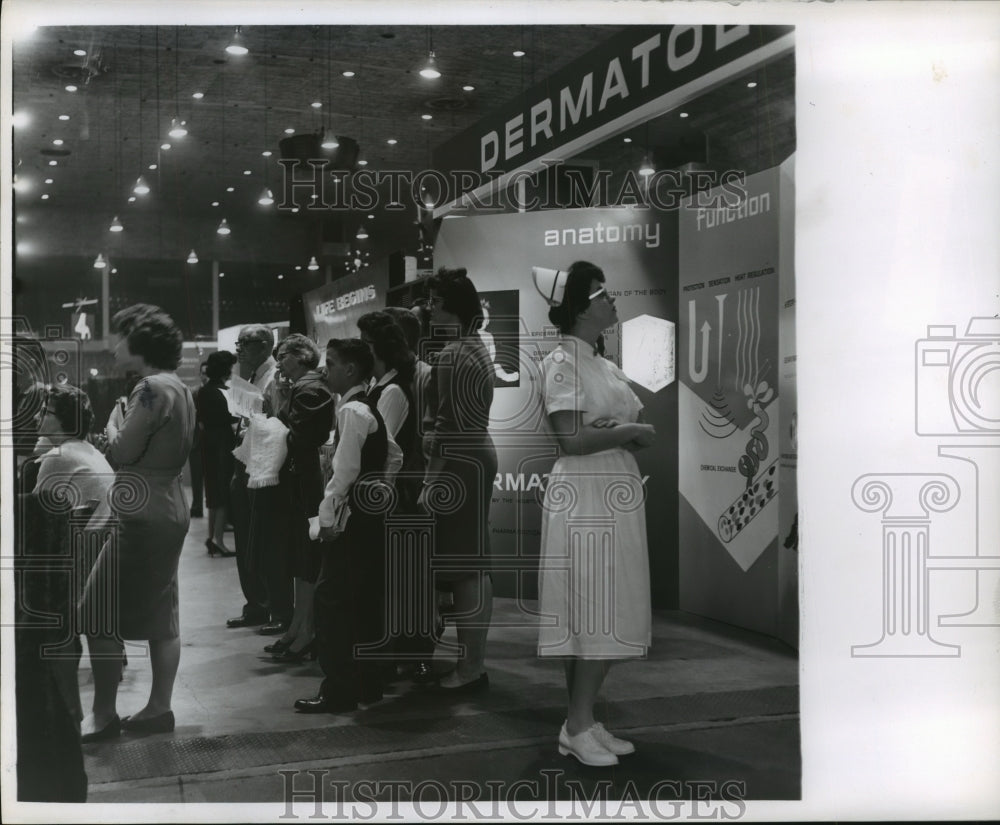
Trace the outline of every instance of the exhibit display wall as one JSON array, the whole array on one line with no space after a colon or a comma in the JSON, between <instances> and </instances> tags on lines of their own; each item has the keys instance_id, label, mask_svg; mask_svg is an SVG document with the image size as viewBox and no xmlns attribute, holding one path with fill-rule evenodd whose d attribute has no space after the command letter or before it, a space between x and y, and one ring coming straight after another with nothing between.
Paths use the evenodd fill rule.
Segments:
<instances>
[{"instance_id":1,"label":"exhibit display wall","mask_svg":"<svg viewBox=\"0 0 1000 825\"><path fill-rule=\"evenodd\" d=\"M558 343L558 332L548 320L548 306L532 285L531 267L567 268L576 260L587 260L604 269L608 291L615 297L621 324L606 335L606 356L624 369L643 405L646 421L656 426L658 438L654 447L636 453L645 488L653 603L657 608L677 607L677 389L670 350L677 313L676 213L627 207L611 209L580 209L454 218L443 221L435 249L435 266L464 267L488 306L489 320L483 332L492 337L498 367L490 429L498 447L499 469L493 492L490 531L498 595L536 598L537 558L540 538L541 504L548 473L558 453L541 402L540 360Z\"/></svg>"},{"instance_id":2,"label":"exhibit display wall","mask_svg":"<svg viewBox=\"0 0 1000 825\"><path fill-rule=\"evenodd\" d=\"M797 643L797 542L792 534L796 515L794 503L794 308L792 156L780 166L746 178L746 201L734 208L704 206L723 194L720 188L688 200L678 214L680 319L678 328L679 508L680 535L679 604L682 609ZM779 320L784 331L779 347Z\"/></svg>"},{"instance_id":3,"label":"exhibit display wall","mask_svg":"<svg viewBox=\"0 0 1000 825\"><path fill-rule=\"evenodd\" d=\"M327 342L333 338L359 338L357 322L362 315L385 308L388 276L384 269L369 269L365 268L302 295L306 333L319 347L323 359Z\"/></svg>"}]
</instances>

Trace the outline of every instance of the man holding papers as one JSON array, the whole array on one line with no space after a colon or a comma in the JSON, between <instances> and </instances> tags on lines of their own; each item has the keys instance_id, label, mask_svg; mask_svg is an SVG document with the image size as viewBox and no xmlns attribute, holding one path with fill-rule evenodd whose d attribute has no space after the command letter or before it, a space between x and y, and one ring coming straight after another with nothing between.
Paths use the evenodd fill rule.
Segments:
<instances>
[{"instance_id":1,"label":"man holding papers","mask_svg":"<svg viewBox=\"0 0 1000 825\"><path fill-rule=\"evenodd\" d=\"M268 620L267 596L254 555L252 524L254 508L247 486L249 479L245 464L237 460L230 488L232 520L239 578L245 601L240 615L227 621L227 627L235 628L266 624ZM241 417L238 438L242 442L251 413L262 411L264 398L269 393L275 377L276 363L272 355L275 340L272 331L264 325L255 324L242 327L236 341L236 351L239 368L239 378L233 376L229 389L230 410Z\"/></svg>"}]
</instances>

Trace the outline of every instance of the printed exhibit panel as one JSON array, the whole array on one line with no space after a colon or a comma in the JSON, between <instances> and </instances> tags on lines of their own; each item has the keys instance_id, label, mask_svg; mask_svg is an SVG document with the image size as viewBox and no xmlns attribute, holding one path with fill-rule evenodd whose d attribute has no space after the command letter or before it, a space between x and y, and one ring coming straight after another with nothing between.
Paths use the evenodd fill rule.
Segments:
<instances>
[{"instance_id":1,"label":"printed exhibit panel","mask_svg":"<svg viewBox=\"0 0 1000 825\"><path fill-rule=\"evenodd\" d=\"M365 269L303 294L303 301L307 335L315 341L324 356L327 341L333 338L356 338L360 335L356 322L362 315L385 308L388 283L387 272L376 269Z\"/></svg>"},{"instance_id":2,"label":"printed exhibit panel","mask_svg":"<svg viewBox=\"0 0 1000 825\"><path fill-rule=\"evenodd\" d=\"M778 307L782 233L781 214L781 170L771 169L746 178L746 198L732 207L733 194L721 187L693 196L679 213L679 323L678 344L680 539L680 608L773 635L776 629L778 594L778 539L779 439L778 393L780 380Z\"/></svg>"},{"instance_id":3,"label":"printed exhibit panel","mask_svg":"<svg viewBox=\"0 0 1000 825\"><path fill-rule=\"evenodd\" d=\"M779 475L778 610L777 637L788 644L798 648L799 521L797 487L797 358L795 322L794 232L790 230L794 223L794 154L780 166L780 224L783 229L780 239L779 296L779 353L781 369L779 380Z\"/></svg>"},{"instance_id":4,"label":"printed exhibit panel","mask_svg":"<svg viewBox=\"0 0 1000 825\"><path fill-rule=\"evenodd\" d=\"M643 405L646 420L658 427L657 445L636 455L645 482L647 527L651 561L653 604L659 607L676 607L677 386L673 379L673 345L677 303L676 214L637 208L560 210L450 218L443 221L435 249L435 265L466 268L490 318L483 332L494 355L496 377L490 429L498 447L499 471L494 483L490 533L494 557L507 560L497 565L497 593L511 596L516 586L527 598L535 598L535 570L540 541L541 503L549 472L558 453L541 402L541 360L558 342L558 332L548 320L548 306L532 285L531 267L567 268L577 260L587 260L604 269L608 290L615 298L621 323L605 333L606 356L624 369Z\"/></svg>"}]
</instances>

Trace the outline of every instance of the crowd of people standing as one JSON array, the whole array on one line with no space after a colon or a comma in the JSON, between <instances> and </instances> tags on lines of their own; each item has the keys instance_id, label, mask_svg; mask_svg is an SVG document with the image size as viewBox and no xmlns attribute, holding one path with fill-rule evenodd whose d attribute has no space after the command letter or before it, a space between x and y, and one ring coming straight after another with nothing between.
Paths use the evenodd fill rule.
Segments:
<instances>
[{"instance_id":1,"label":"crowd of people standing","mask_svg":"<svg viewBox=\"0 0 1000 825\"><path fill-rule=\"evenodd\" d=\"M318 659L324 678L313 695L288 703L299 713L344 713L382 700L385 682L406 677L446 694L477 694L489 689L486 656L493 598L488 517L498 455L488 428L496 371L481 335L482 302L465 269L441 270L429 279L427 299L411 309L381 309L359 318L357 337L326 341L324 352L306 335L290 334L276 344L270 327L250 324L239 331L235 353L215 352L203 364L203 384L194 395L177 376L183 336L160 308L136 304L114 316L117 364L135 373L135 385L108 425L103 455L73 433L63 438L52 425L42 453L57 447L83 474L110 480L104 490L89 486L86 498L101 501L90 527L114 520L114 535L103 544L79 598L80 613L99 617L109 602L115 606L110 622L86 632L95 688L92 713L78 720L82 743L116 739L123 731L162 732L174 730L171 696L180 658L177 567L193 511L180 480L196 434L208 513L207 553L235 557L243 605L226 627L251 628L275 639L263 648L278 663ZM572 484L579 513L596 512L609 477L639 480L634 454L656 437L623 373L603 356L602 332L618 320L600 268L580 261L565 271L535 272L535 283L563 337L542 364L541 400L560 451L543 505L539 611L560 619L540 631L538 655L563 660L568 694L567 718L558 736L558 750L591 765L611 765L634 748L596 723L592 710L610 662L645 655L650 643L649 578L643 508L618 516L612 559L597 565L571 539L564 508L552 505L551 490ZM146 706L129 716L119 716L116 701L125 639L149 641L152 686ZM433 521L434 546L404 563L387 554L386 523L389 518L420 533ZM448 600L461 652L453 670L435 670L434 651L442 630L441 604ZM226 385L238 384L249 406L231 404ZM613 616L612 631L580 619L591 615ZM386 581L409 611L402 621ZM65 404L65 390L51 390L51 405ZM226 523L231 523L234 549L225 546Z\"/></svg>"}]
</instances>

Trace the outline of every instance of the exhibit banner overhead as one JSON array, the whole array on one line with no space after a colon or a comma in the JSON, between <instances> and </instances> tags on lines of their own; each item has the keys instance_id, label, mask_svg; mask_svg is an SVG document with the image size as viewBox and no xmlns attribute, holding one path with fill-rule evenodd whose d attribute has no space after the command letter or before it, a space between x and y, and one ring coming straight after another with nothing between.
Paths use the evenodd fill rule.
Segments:
<instances>
[{"instance_id":1,"label":"exhibit banner overhead","mask_svg":"<svg viewBox=\"0 0 1000 825\"><path fill-rule=\"evenodd\" d=\"M531 175L547 166L572 157L612 135L658 116L793 48L793 26L677 25L669 26L631 26L531 88L506 105L497 108L473 126L435 149L432 163L446 196L434 212L436 218L460 206L469 206L512 183L518 175Z\"/></svg>"}]
</instances>

